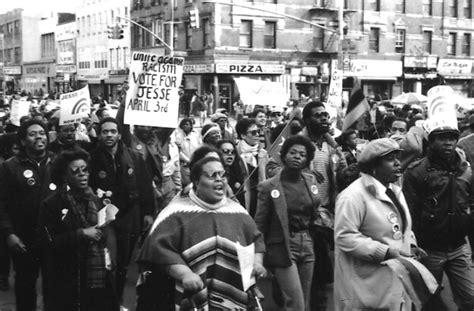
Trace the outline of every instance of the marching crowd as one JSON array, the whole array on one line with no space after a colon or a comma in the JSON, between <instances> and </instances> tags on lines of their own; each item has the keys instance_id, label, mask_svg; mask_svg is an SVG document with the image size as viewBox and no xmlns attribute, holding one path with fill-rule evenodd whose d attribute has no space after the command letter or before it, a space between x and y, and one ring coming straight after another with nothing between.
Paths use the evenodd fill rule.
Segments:
<instances>
[{"instance_id":1,"label":"marching crowd","mask_svg":"<svg viewBox=\"0 0 474 311\"><path fill-rule=\"evenodd\" d=\"M326 310L328 299L334 299L335 310L408 310L420 307L406 286L385 263L393 259L419 261L441 285L444 273L449 279L454 300L460 310L474 310L474 282L470 242L474 236L471 207L474 202L474 179L470 163L474 158L474 115L460 121L459 125L424 128L425 111L408 107L372 107L375 113L341 133L333 127L326 106L316 99L300 105L295 100L289 109L257 107L245 116L241 110L234 128L225 110L209 116L201 112L199 132L193 118L182 118L177 129L124 124L124 104L120 105L115 117L109 117L107 105L100 105L81 124L59 125L59 115L36 105L17 127L5 121L0 138L0 290L8 290L9 261L13 262L16 305L18 311L36 311L36 283L41 271L44 310L120 310L129 265L138 263L140 275L137 284L136 310L206 309L213 310L243 310L257 308L260 295L253 285L249 291L243 284L238 254L249 246L255 258L250 274L256 278L272 277L272 299L284 310ZM423 300L425 310L446 310L438 291ZM101 220L101 209L109 210L118 210L110 222ZM334 283L334 297L327 297L326 285ZM137 259L131 256L137 246L139 250Z\"/></svg>"}]
</instances>

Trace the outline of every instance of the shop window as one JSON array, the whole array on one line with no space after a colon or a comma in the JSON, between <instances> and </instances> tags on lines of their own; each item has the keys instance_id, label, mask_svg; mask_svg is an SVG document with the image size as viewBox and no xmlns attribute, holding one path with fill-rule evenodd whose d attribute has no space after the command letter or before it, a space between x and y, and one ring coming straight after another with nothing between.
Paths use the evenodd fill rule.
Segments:
<instances>
[{"instance_id":1,"label":"shop window","mask_svg":"<svg viewBox=\"0 0 474 311\"><path fill-rule=\"evenodd\" d=\"M447 54L452 56L456 55L456 33L449 33L448 37L447 50Z\"/></svg>"},{"instance_id":2,"label":"shop window","mask_svg":"<svg viewBox=\"0 0 474 311\"><path fill-rule=\"evenodd\" d=\"M313 27L313 49L316 50L323 51L324 49L324 39L325 41L324 34L324 29L319 27ZM312 22L314 22L318 24L318 25L325 26L325 24L320 22L314 21Z\"/></svg>"},{"instance_id":3,"label":"shop window","mask_svg":"<svg viewBox=\"0 0 474 311\"><path fill-rule=\"evenodd\" d=\"M423 16L424 15L431 16L432 14L432 0L423 0L422 7Z\"/></svg>"},{"instance_id":4,"label":"shop window","mask_svg":"<svg viewBox=\"0 0 474 311\"><path fill-rule=\"evenodd\" d=\"M422 37L423 39L423 51L431 54L432 50L432 31L423 31Z\"/></svg>"},{"instance_id":5,"label":"shop window","mask_svg":"<svg viewBox=\"0 0 474 311\"><path fill-rule=\"evenodd\" d=\"M249 48L253 47L252 46L252 32L253 24L251 20L243 20L241 21L240 32L240 47Z\"/></svg>"},{"instance_id":6,"label":"shop window","mask_svg":"<svg viewBox=\"0 0 474 311\"><path fill-rule=\"evenodd\" d=\"M465 56L469 56L471 55L470 51L471 49L471 45L472 35L468 33L467 33L463 35L462 50L462 55Z\"/></svg>"},{"instance_id":7,"label":"shop window","mask_svg":"<svg viewBox=\"0 0 474 311\"><path fill-rule=\"evenodd\" d=\"M276 47L276 22L272 22L266 21L265 24L264 43L264 48L269 49L275 49Z\"/></svg>"},{"instance_id":8,"label":"shop window","mask_svg":"<svg viewBox=\"0 0 474 311\"><path fill-rule=\"evenodd\" d=\"M379 52L379 39L380 29L378 28L370 28L369 41L369 50L373 52Z\"/></svg>"},{"instance_id":9,"label":"shop window","mask_svg":"<svg viewBox=\"0 0 474 311\"><path fill-rule=\"evenodd\" d=\"M178 40L178 26L177 24L173 24L173 40L172 45L173 49L176 49Z\"/></svg>"},{"instance_id":10,"label":"shop window","mask_svg":"<svg viewBox=\"0 0 474 311\"><path fill-rule=\"evenodd\" d=\"M449 6L448 8L449 16L453 17L457 17L458 16L457 11L457 6L458 8L457 1L458 0L449 0Z\"/></svg>"},{"instance_id":11,"label":"shop window","mask_svg":"<svg viewBox=\"0 0 474 311\"><path fill-rule=\"evenodd\" d=\"M404 29L397 29L396 32L395 51L397 53L405 53L405 44L406 30Z\"/></svg>"}]
</instances>

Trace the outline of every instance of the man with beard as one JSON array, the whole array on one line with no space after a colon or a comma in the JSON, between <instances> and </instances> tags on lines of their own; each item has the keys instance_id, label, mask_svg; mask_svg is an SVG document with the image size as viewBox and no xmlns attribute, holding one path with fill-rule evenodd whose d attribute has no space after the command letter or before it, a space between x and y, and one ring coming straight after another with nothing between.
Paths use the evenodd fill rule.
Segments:
<instances>
[{"instance_id":1,"label":"man with beard","mask_svg":"<svg viewBox=\"0 0 474 311\"><path fill-rule=\"evenodd\" d=\"M119 210L115 220L112 225L117 239L116 250L117 293L120 298L122 297L127 271L127 267L131 259L132 252L141 232L149 229L153 221L154 206L152 181L145 167L145 163L138 152L122 145L120 129L118 123L114 118L109 117L104 119L99 123L98 130L99 145L91 152L90 171L90 186L103 201L104 205L111 204L115 205Z\"/></svg>"},{"instance_id":2,"label":"man with beard","mask_svg":"<svg viewBox=\"0 0 474 311\"><path fill-rule=\"evenodd\" d=\"M21 125L18 131L17 136L20 152L0 165L0 237L6 240L12 258L15 271L15 281L16 311L36 311L36 283L40 268L36 246L36 227L40 202L56 189L55 185L51 183L50 174L50 168L51 156L47 150L48 143L46 126L38 120L28 120Z\"/></svg>"},{"instance_id":3,"label":"man with beard","mask_svg":"<svg viewBox=\"0 0 474 311\"><path fill-rule=\"evenodd\" d=\"M77 128L75 124L59 125L59 119L55 118L53 122L57 131L57 136L55 140L49 144L49 150L55 154L59 153L66 150L71 150L75 148L82 148L89 152L92 146L91 143L87 143L86 141L80 140L80 141L76 139L77 132Z\"/></svg>"},{"instance_id":4,"label":"man with beard","mask_svg":"<svg viewBox=\"0 0 474 311\"><path fill-rule=\"evenodd\" d=\"M303 122L305 127L300 134L309 138L312 142L315 148L315 155L311 162L310 167L311 172L316 178L317 182L318 194L321 199L321 207L334 214L335 199L337 194L337 175L342 173L347 167L344 155L334 140L329 134L330 125L329 122L330 116L322 102L318 101L311 101L303 108ZM325 297L325 285L331 283L333 279L333 267L329 255L329 250L333 242L333 232L327 228L323 228L323 230L313 232L313 237L316 259L313 277L312 298L312 309L317 309L324 308L327 302L327 297Z\"/></svg>"},{"instance_id":5,"label":"man with beard","mask_svg":"<svg viewBox=\"0 0 474 311\"><path fill-rule=\"evenodd\" d=\"M472 170L463 151L455 147L460 134L457 128L449 126L436 127L429 133L427 155L420 160L411 164L406 171L404 177L403 189L413 220L413 227L419 246L429 254L421 260L441 285L444 272L449 280L455 302L460 310L474 310L474 271L472 267L471 252L465 236L472 231L473 218L471 213L472 199L474 194ZM447 310L438 295L433 300L425 306L423 310Z\"/></svg>"}]
</instances>

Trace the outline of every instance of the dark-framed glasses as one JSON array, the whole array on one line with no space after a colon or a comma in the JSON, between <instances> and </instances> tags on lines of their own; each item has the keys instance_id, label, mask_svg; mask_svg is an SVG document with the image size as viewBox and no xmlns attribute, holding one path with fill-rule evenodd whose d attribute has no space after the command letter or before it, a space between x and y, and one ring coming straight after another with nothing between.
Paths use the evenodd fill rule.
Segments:
<instances>
[{"instance_id":1,"label":"dark-framed glasses","mask_svg":"<svg viewBox=\"0 0 474 311\"><path fill-rule=\"evenodd\" d=\"M258 134L258 130L254 130L250 131L247 131L247 134L252 134L250 135L257 136Z\"/></svg>"},{"instance_id":2,"label":"dark-framed glasses","mask_svg":"<svg viewBox=\"0 0 474 311\"><path fill-rule=\"evenodd\" d=\"M221 152L225 155L235 155L235 150L233 149L221 149Z\"/></svg>"}]
</instances>

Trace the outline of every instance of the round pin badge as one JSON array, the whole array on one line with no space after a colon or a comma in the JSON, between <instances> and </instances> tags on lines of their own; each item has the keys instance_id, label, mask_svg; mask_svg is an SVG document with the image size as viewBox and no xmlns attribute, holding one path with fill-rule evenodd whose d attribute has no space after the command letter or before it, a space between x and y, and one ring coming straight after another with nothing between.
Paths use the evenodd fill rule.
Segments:
<instances>
[{"instance_id":1,"label":"round pin badge","mask_svg":"<svg viewBox=\"0 0 474 311\"><path fill-rule=\"evenodd\" d=\"M142 145L138 144L136 147L137 150L141 150L143 148Z\"/></svg>"},{"instance_id":2,"label":"round pin badge","mask_svg":"<svg viewBox=\"0 0 474 311\"><path fill-rule=\"evenodd\" d=\"M50 183L49 185L49 189L52 191L56 190L57 186L53 183Z\"/></svg>"},{"instance_id":3,"label":"round pin badge","mask_svg":"<svg viewBox=\"0 0 474 311\"><path fill-rule=\"evenodd\" d=\"M105 192L106 197L111 197L112 195L112 191L108 190Z\"/></svg>"},{"instance_id":4,"label":"round pin badge","mask_svg":"<svg viewBox=\"0 0 474 311\"><path fill-rule=\"evenodd\" d=\"M316 195L317 193L318 195L318 189L316 185L312 185L311 188L311 192Z\"/></svg>"},{"instance_id":5,"label":"round pin badge","mask_svg":"<svg viewBox=\"0 0 474 311\"><path fill-rule=\"evenodd\" d=\"M106 178L107 177L107 173L104 171L99 171L98 173L98 177L102 179Z\"/></svg>"},{"instance_id":6,"label":"round pin badge","mask_svg":"<svg viewBox=\"0 0 474 311\"><path fill-rule=\"evenodd\" d=\"M278 198L280 196L280 192L279 191L275 189L276 190L272 190L271 193L271 197L274 198Z\"/></svg>"},{"instance_id":7,"label":"round pin badge","mask_svg":"<svg viewBox=\"0 0 474 311\"><path fill-rule=\"evenodd\" d=\"M103 204L104 206L110 204L111 204L111 200L107 198L103 200Z\"/></svg>"},{"instance_id":8,"label":"round pin badge","mask_svg":"<svg viewBox=\"0 0 474 311\"><path fill-rule=\"evenodd\" d=\"M35 184L36 182L34 178L30 178L27 180L27 184L30 186L36 185Z\"/></svg>"},{"instance_id":9,"label":"round pin badge","mask_svg":"<svg viewBox=\"0 0 474 311\"><path fill-rule=\"evenodd\" d=\"M129 168L127 172L129 174L127 175L132 175L134 171L133 168Z\"/></svg>"},{"instance_id":10,"label":"round pin badge","mask_svg":"<svg viewBox=\"0 0 474 311\"><path fill-rule=\"evenodd\" d=\"M392 225L392 231L395 232L395 233L400 231L400 225L397 223L396 223Z\"/></svg>"},{"instance_id":11,"label":"round pin badge","mask_svg":"<svg viewBox=\"0 0 474 311\"><path fill-rule=\"evenodd\" d=\"M23 172L23 176L26 178L31 178L33 176L33 172L30 170L28 169Z\"/></svg>"},{"instance_id":12,"label":"round pin badge","mask_svg":"<svg viewBox=\"0 0 474 311\"><path fill-rule=\"evenodd\" d=\"M390 223L394 224L398 222L398 218L396 214L397 213L391 212L389 212L387 216L387 220L388 219Z\"/></svg>"},{"instance_id":13,"label":"round pin badge","mask_svg":"<svg viewBox=\"0 0 474 311\"><path fill-rule=\"evenodd\" d=\"M393 234L393 238L396 240L400 240L401 239L403 235L401 231L398 231Z\"/></svg>"}]
</instances>

